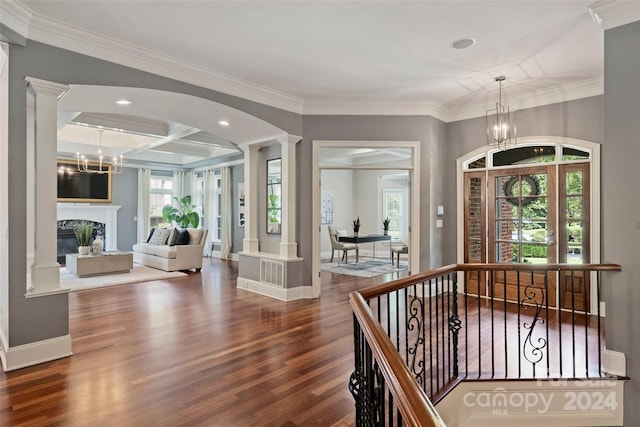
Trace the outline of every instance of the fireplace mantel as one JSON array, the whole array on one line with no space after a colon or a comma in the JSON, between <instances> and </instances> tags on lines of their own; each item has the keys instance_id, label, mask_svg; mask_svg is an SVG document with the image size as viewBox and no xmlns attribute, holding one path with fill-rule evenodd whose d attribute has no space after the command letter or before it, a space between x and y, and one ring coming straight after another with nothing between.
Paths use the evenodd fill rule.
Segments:
<instances>
[{"instance_id":1,"label":"fireplace mantel","mask_svg":"<svg viewBox=\"0 0 640 427\"><path fill-rule=\"evenodd\" d=\"M103 223L105 224L105 241L106 245L105 250L117 250L117 211L122 207L117 205L96 205L67 203L57 203L57 220L88 220Z\"/></svg>"}]
</instances>

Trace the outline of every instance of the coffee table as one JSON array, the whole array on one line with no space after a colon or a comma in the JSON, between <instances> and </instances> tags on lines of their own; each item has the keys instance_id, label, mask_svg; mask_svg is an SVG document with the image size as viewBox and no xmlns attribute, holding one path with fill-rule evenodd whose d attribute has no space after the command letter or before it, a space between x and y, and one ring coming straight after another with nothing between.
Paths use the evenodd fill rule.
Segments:
<instances>
[{"instance_id":1,"label":"coffee table","mask_svg":"<svg viewBox=\"0 0 640 427\"><path fill-rule=\"evenodd\" d=\"M80 278L102 275L122 273L128 273L133 267L133 254L130 252L109 251L94 255L66 254L66 270Z\"/></svg>"}]
</instances>

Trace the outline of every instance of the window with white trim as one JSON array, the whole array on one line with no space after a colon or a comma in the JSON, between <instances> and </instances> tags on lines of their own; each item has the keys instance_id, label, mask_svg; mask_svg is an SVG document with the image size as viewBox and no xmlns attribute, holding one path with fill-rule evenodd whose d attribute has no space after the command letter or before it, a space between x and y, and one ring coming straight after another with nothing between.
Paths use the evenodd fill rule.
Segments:
<instances>
[{"instance_id":1,"label":"window with white trim","mask_svg":"<svg viewBox=\"0 0 640 427\"><path fill-rule=\"evenodd\" d=\"M150 227L161 227L169 224L163 223L162 214L162 210L164 206L172 203L172 192L173 184L172 177L152 176L150 178L150 190L149 213L149 223Z\"/></svg>"}]
</instances>

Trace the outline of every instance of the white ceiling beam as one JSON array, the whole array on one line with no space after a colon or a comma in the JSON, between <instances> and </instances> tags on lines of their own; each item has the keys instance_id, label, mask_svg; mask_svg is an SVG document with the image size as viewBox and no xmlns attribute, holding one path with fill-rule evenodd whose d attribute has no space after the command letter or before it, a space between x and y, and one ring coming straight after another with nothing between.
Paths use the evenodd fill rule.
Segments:
<instances>
[{"instance_id":1,"label":"white ceiling beam","mask_svg":"<svg viewBox=\"0 0 640 427\"><path fill-rule=\"evenodd\" d=\"M178 139L183 138L201 131L199 129L188 126L180 124L170 124L169 134L165 137L159 139L143 146L137 148L124 153L125 156L131 156L148 150L152 150L156 148Z\"/></svg>"}]
</instances>

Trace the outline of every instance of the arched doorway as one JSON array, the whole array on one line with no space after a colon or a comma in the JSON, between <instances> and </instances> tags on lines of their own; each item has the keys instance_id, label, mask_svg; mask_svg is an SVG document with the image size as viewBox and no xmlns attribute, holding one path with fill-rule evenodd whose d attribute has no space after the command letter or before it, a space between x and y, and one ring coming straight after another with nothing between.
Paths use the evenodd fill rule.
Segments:
<instances>
[{"instance_id":1,"label":"arched doorway","mask_svg":"<svg viewBox=\"0 0 640 427\"><path fill-rule=\"evenodd\" d=\"M459 230L463 231L458 239L460 262L549 264L554 263L599 263L599 210L592 208L599 205L599 145L591 142L559 137L522 138L518 145L503 151L480 149L458 160L458 171L462 184L459 194ZM550 306L565 308L572 304L580 310L591 311L591 281L589 277L578 278L575 300L569 301L571 278L556 276L549 283L548 302ZM518 285L516 276L509 273L497 273L492 277L474 277L467 280L468 292L516 301L523 300L522 290Z\"/></svg>"}]
</instances>

